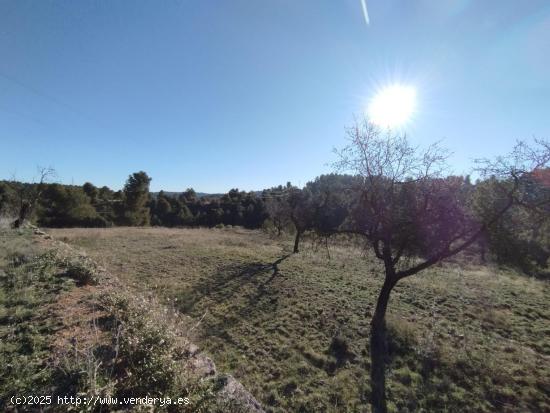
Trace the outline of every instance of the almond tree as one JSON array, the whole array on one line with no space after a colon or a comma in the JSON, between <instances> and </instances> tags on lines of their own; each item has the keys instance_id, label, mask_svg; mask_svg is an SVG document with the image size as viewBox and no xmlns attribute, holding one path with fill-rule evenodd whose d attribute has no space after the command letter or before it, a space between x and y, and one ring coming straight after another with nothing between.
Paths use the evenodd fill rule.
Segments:
<instances>
[{"instance_id":1,"label":"almond tree","mask_svg":"<svg viewBox=\"0 0 550 413\"><path fill-rule=\"evenodd\" d=\"M349 171L360 177L359 198L352 210L347 223L334 232L358 234L363 237L366 245L384 265L384 280L371 321L370 342L371 374L371 405L375 413L387 412L385 390L385 361L387 353L385 316L392 290L403 279L416 274L464 250L474 243L482 233L497 222L509 209L527 202L522 191L522 178L547 166L550 160L550 144L540 141L535 148L520 142L510 156L498 158L494 161L480 160L478 170L482 177L493 175L500 181L499 199L492 211L484 216L476 216L469 207L473 191L468 181L460 177L444 177L448 153L436 144L424 150L411 146L405 135L393 134L390 130L383 131L366 120L348 129L349 145L339 152L340 160L336 166L341 170Z\"/></svg>"},{"instance_id":2,"label":"almond tree","mask_svg":"<svg viewBox=\"0 0 550 413\"><path fill-rule=\"evenodd\" d=\"M300 189L288 183L286 187L273 188L269 193L264 194L268 213L274 224L278 230L280 235L281 229L290 224L295 227L295 235L293 249L293 253L298 253L301 237L308 230L313 228L314 217L318 209L315 205L310 192L307 188Z\"/></svg>"}]
</instances>

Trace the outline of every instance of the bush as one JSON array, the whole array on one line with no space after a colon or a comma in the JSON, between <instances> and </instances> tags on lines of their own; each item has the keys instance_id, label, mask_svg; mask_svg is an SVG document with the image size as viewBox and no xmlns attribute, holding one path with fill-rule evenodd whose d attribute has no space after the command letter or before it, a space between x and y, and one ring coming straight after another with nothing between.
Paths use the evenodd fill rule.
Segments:
<instances>
[{"instance_id":1,"label":"bush","mask_svg":"<svg viewBox=\"0 0 550 413\"><path fill-rule=\"evenodd\" d=\"M64 275L73 279L81 285L96 284L98 283L97 275L98 269L94 262L87 257L81 255L73 257L63 257L56 253L55 259L58 265L65 270Z\"/></svg>"}]
</instances>

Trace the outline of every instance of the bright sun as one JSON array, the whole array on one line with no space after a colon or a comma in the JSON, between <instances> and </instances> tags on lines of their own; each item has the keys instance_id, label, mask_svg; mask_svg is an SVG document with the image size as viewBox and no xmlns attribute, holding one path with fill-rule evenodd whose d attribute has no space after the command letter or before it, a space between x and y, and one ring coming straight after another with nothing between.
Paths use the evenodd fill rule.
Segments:
<instances>
[{"instance_id":1,"label":"bright sun","mask_svg":"<svg viewBox=\"0 0 550 413\"><path fill-rule=\"evenodd\" d=\"M395 84L390 86L386 87L381 90L373 97L368 106L368 114L370 121L379 126L384 127L393 128L402 126L408 122L414 113L416 106L416 91L414 87L399 84Z\"/></svg>"}]
</instances>

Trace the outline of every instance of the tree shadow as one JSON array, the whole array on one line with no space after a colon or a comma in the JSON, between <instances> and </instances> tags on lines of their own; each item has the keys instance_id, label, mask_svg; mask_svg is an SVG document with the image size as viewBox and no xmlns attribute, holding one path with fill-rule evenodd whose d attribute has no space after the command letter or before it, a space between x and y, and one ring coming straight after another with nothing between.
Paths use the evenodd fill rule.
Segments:
<instances>
[{"instance_id":1,"label":"tree shadow","mask_svg":"<svg viewBox=\"0 0 550 413\"><path fill-rule=\"evenodd\" d=\"M243 319L249 318L254 313L270 311L277 300L260 300L268 291L268 285L280 274L279 265L293 254L286 254L269 263L261 262L254 262L242 264L235 264L224 267L211 276L178 295L178 302L177 306L180 311L195 316L199 315L199 303L203 300L207 299L217 304L224 305L231 309L220 321L210 325L210 329L216 330L219 334L225 331L227 326L233 325ZM220 324L217 329L214 324Z\"/></svg>"},{"instance_id":2,"label":"tree shadow","mask_svg":"<svg viewBox=\"0 0 550 413\"><path fill-rule=\"evenodd\" d=\"M271 271L270 278L259 284L259 288L268 284L279 274L279 270L278 265L292 255L287 254L270 263L254 262L242 264L234 264L223 267L210 277L203 280L190 288L178 297L178 307L182 312L187 313L193 312L195 305L204 298L207 297L218 303L230 300L233 295L242 291L242 287L248 284L258 281L257 276Z\"/></svg>"}]
</instances>

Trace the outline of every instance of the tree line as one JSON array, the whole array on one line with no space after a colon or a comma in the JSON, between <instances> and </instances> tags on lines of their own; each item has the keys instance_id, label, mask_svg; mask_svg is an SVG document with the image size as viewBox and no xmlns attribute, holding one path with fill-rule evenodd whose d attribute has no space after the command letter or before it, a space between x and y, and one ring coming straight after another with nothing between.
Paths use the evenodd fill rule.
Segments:
<instances>
[{"instance_id":1,"label":"tree line","mask_svg":"<svg viewBox=\"0 0 550 413\"><path fill-rule=\"evenodd\" d=\"M469 176L428 177L422 181L390 186L399 187L399 195L387 190L387 177L366 178L356 171L352 174L334 173L321 176L299 188L289 183L257 192L247 192L234 189L221 196L198 196L192 188L178 194L152 193L148 190L151 179L143 170L129 176L122 190L114 191L106 186L97 187L88 182L81 186L45 182L52 170L42 170L38 183L24 183L16 181L0 181L0 216L12 217L14 227L27 220L44 227L87 227L142 226L191 227L240 226L251 229L268 228L278 235L291 232L294 236L293 251L299 253L300 241L306 232L325 237L337 233L360 235L363 227L374 213L368 200L373 195L387 209L392 209L390 219L402 234L406 234L417 255L425 254L439 242L430 232L426 217L422 218L418 197L422 196L426 203L429 195L437 194L439 202L440 218L444 215L448 221L444 223L446 230L452 232L453 226L466 226L466 221L474 222L489 217L503 200L503 185L512 185L511 180L503 180L493 174L472 183ZM510 265L530 274L547 267L550 254L550 225L548 214L525 207L507 209L500 220L482 230L469 250L476 250L482 260L491 260L503 265ZM526 175L521 178L522 196L532 199L543 199L549 192L548 178L550 172L546 169L537 172L538 176ZM460 194L462 206L453 198ZM388 200L384 194L392 194Z\"/></svg>"},{"instance_id":2,"label":"tree line","mask_svg":"<svg viewBox=\"0 0 550 413\"><path fill-rule=\"evenodd\" d=\"M157 194L151 193L149 189L151 179L146 172L140 171L129 176L122 190L114 191L106 186L97 187L88 182L81 186L45 182L45 176L37 183L26 183L14 181L0 181L0 215L14 218L13 225L18 226L25 220L34 222L42 227L100 227L123 226L165 226L170 227L231 225L249 228L260 228L268 216L263 198L252 192L246 192L233 189L221 196L211 197L198 197L193 189L188 189L178 195L168 195L161 191Z\"/></svg>"}]
</instances>

